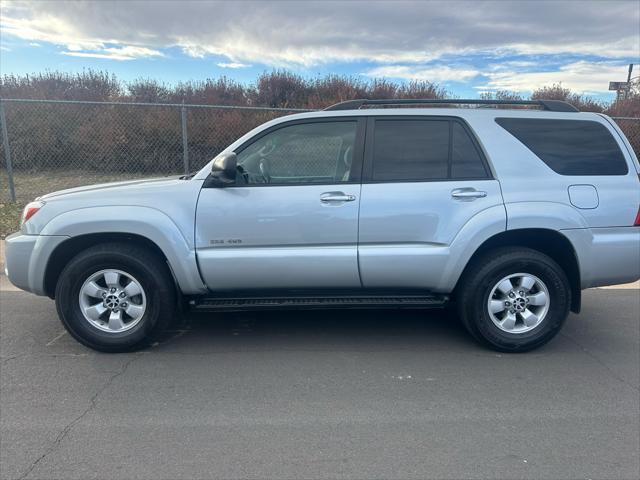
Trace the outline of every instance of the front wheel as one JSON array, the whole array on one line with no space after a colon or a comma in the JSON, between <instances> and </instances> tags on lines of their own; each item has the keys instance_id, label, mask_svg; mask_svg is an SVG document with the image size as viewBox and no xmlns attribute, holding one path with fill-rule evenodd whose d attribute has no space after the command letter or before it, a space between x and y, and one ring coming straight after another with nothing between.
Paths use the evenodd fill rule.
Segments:
<instances>
[{"instance_id":1,"label":"front wheel","mask_svg":"<svg viewBox=\"0 0 640 480\"><path fill-rule=\"evenodd\" d=\"M468 331L479 341L497 350L507 352L527 351L543 345L557 334L568 316L571 302L571 289L565 273L553 259L533 249L506 247L489 251L473 262L464 276L458 289L458 313Z\"/></svg>"},{"instance_id":2,"label":"front wheel","mask_svg":"<svg viewBox=\"0 0 640 480\"><path fill-rule=\"evenodd\" d=\"M152 342L165 329L175 312L176 299L175 290L168 267L159 256L138 246L120 243L111 243L94 246L80 253L70 261L61 274L56 289L56 304L59 315L65 327L72 336L83 344L99 351L118 352L140 349Z\"/></svg>"}]
</instances>

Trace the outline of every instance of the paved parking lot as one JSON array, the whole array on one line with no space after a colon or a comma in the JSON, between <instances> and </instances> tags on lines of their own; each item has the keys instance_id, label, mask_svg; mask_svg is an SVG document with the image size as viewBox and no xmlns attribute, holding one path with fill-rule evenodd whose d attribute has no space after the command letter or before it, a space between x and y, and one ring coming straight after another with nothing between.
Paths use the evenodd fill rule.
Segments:
<instances>
[{"instance_id":1,"label":"paved parking lot","mask_svg":"<svg viewBox=\"0 0 640 480\"><path fill-rule=\"evenodd\" d=\"M1 419L1 478L113 479L260 478L639 478L640 290L588 290L580 317L572 315L562 334L548 346L526 355L497 354L477 346L447 315L405 311L251 313L191 318L155 347L139 354L100 355L77 344L61 329L51 300L16 291L0 291Z\"/></svg>"}]
</instances>

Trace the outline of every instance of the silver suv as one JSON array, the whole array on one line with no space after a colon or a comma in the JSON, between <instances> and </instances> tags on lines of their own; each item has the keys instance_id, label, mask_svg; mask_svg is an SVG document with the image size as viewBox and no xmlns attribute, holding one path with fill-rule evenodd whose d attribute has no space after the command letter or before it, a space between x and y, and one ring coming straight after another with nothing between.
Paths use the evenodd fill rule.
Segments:
<instances>
[{"instance_id":1,"label":"silver suv","mask_svg":"<svg viewBox=\"0 0 640 480\"><path fill-rule=\"evenodd\" d=\"M511 109L497 101L455 100L462 108L424 108L425 104L452 103L426 100L356 100L335 105L323 111L289 116L270 121L241 137L194 176L87 186L44 195L25 208L21 231L6 238L6 271L11 282L24 290L55 298L59 316L71 335L87 346L104 352L140 349L158 336L180 309L223 310L282 308L432 308L451 304L470 333L480 341L500 351L524 351L543 345L559 331L570 311L579 312L582 289L640 279L640 165L627 139L612 120L602 114L582 113L566 103L554 101L510 102ZM401 104L424 104L422 108L388 108Z\"/></svg>"}]
</instances>

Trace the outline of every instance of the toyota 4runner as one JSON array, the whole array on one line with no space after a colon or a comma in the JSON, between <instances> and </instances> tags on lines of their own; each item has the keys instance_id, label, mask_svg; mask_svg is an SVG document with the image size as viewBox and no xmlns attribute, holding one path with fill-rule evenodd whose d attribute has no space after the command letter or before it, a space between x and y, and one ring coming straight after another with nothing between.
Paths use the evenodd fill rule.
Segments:
<instances>
[{"instance_id":1,"label":"toyota 4runner","mask_svg":"<svg viewBox=\"0 0 640 480\"><path fill-rule=\"evenodd\" d=\"M579 312L582 289L640 279L640 164L629 143L615 123L605 115L579 112L567 103L552 101L507 102L455 100L462 108L451 108L452 101L410 100L358 100L340 103L323 111L291 115L267 122L241 137L194 176L106 184L71 189L44 195L25 207L21 231L6 238L6 274L16 287L55 299L59 317L70 334L85 345L101 351L124 351L143 347L158 336L180 309L229 310L280 308L418 308L454 306L463 324L476 339L500 351L525 351L544 344L560 330L570 311ZM424 105L418 108L398 108L401 104ZM424 108L428 103L446 108Z\"/></svg>"}]
</instances>

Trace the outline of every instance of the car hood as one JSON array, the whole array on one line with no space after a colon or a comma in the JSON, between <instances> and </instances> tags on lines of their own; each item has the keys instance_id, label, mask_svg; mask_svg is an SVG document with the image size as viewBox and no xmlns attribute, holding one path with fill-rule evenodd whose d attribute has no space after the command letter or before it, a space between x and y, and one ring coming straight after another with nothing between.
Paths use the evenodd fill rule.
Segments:
<instances>
[{"instance_id":1,"label":"car hood","mask_svg":"<svg viewBox=\"0 0 640 480\"><path fill-rule=\"evenodd\" d=\"M183 181L177 175L172 177L168 177L145 179L132 180L91 185L84 186L66 189L52 192L37 198L40 200L47 200L54 199L59 197L72 195L81 193L98 192L103 191L111 193L111 191L115 189L124 190L154 185L154 186L160 183L170 184L179 181Z\"/></svg>"}]
</instances>

